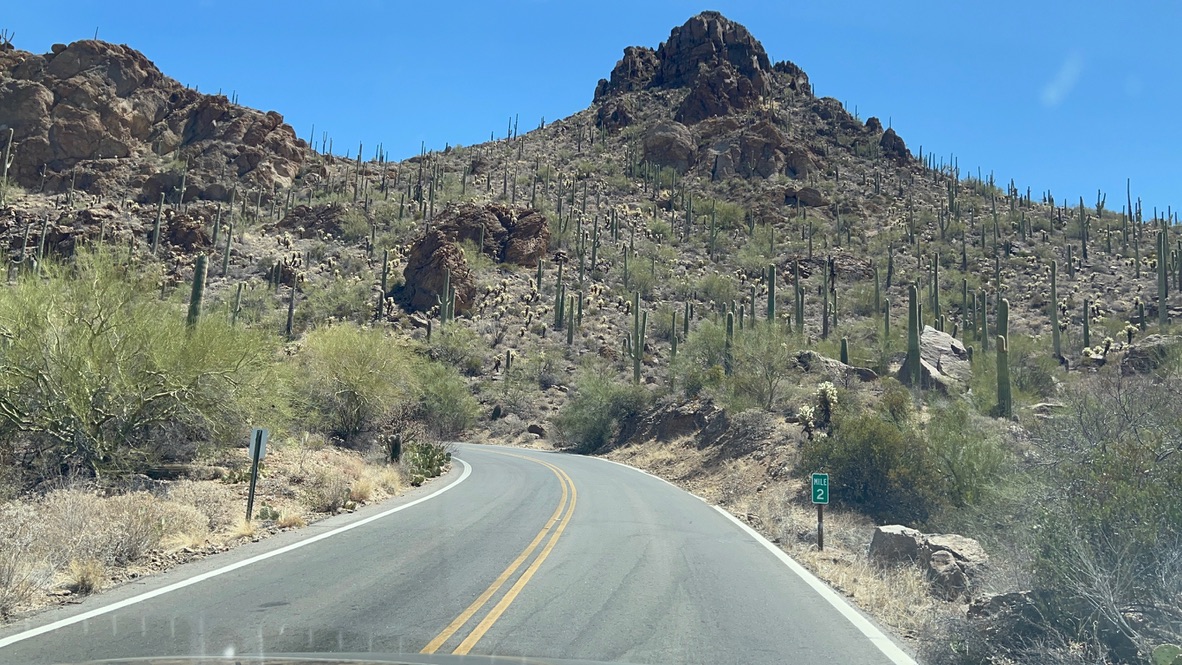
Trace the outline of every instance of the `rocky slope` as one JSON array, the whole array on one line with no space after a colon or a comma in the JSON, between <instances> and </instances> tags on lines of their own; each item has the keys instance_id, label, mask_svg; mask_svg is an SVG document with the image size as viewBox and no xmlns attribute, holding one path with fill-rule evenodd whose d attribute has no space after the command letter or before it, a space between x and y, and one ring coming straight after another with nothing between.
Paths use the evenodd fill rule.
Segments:
<instances>
[{"instance_id":1,"label":"rocky slope","mask_svg":"<svg viewBox=\"0 0 1182 665\"><path fill-rule=\"evenodd\" d=\"M27 188L56 193L72 186L95 194L130 195L142 201L154 201L163 193L177 199L185 166L191 173L184 180L184 199L228 200L234 184L265 190L290 187L311 151L275 111L264 113L231 103L225 96L200 94L163 75L144 55L128 47L89 39L68 44L56 44L49 53L38 55L14 49L10 43L0 48L0 130L11 129L18 146L10 176ZM162 170L160 165L171 162L172 168Z\"/></svg>"}]
</instances>

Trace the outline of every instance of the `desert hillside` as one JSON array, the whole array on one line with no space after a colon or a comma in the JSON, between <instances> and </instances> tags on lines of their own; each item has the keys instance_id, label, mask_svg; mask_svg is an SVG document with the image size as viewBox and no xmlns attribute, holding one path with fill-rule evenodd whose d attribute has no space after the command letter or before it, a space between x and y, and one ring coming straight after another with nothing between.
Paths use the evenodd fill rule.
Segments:
<instances>
[{"instance_id":1,"label":"desert hillside","mask_svg":"<svg viewBox=\"0 0 1182 665\"><path fill-rule=\"evenodd\" d=\"M14 369L46 350L29 342L3 358L9 377L0 382L0 457L11 497L38 497L63 470L92 480L143 473L242 445L228 435L251 414L265 413L279 430L354 449L389 451L392 442L487 441L608 455L661 474L743 517L907 639L931 662L1142 662L1155 647L1182 640L1182 505L1181 426L1171 406L1180 384L1175 321L1182 315L1182 240L1166 212L1143 210L1135 192L1054 192L959 169L954 157L932 155L873 116L857 117L832 98L814 96L808 75L789 60L775 60L745 26L703 11L655 46L628 46L582 112L510 131L492 141L391 161L375 146L333 150L328 136L309 146L279 116L183 87L130 47L85 39L38 55L0 46L0 146L9 156L0 205L0 232L9 251L9 303L0 302L0 331L11 340L41 334L21 289L56 289L64 330L93 293L74 287L78 273L135 284L147 302L118 314L184 317L196 305L202 328L226 335L185 366L189 373L250 338L255 385L279 386L262 398L186 402L145 427L155 434L119 440L87 399L107 388L95 379L67 415L46 405L68 392L66 373L44 382ZM819 469L832 474L833 532L819 553L806 482ZM350 404L314 377L332 367L343 383L370 359L385 372L349 384ZM179 430L193 444L160 453L152 437ZM79 451L63 444L68 436L102 443ZM134 360L113 353L101 373Z\"/></svg>"}]
</instances>

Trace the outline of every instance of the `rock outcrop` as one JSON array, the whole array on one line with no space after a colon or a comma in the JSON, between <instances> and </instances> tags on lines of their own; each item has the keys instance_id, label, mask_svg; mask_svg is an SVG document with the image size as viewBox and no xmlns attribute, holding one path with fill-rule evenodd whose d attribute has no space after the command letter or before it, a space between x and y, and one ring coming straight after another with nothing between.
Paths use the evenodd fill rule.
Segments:
<instances>
[{"instance_id":1,"label":"rock outcrop","mask_svg":"<svg viewBox=\"0 0 1182 665\"><path fill-rule=\"evenodd\" d=\"M483 234L484 243L483 252L496 261L532 267L548 252L550 236L547 219L540 211L527 208L513 209L504 205L493 203L482 205L468 203L448 207L434 218L431 229L411 245L403 273L404 283L397 295L409 310L428 311L445 297L444 286L449 280L456 293L455 312L466 313L474 307L477 290L474 276L470 270L459 243L467 241L479 245Z\"/></svg>"},{"instance_id":2,"label":"rock outcrop","mask_svg":"<svg viewBox=\"0 0 1182 665\"><path fill-rule=\"evenodd\" d=\"M726 118L711 120L706 130L702 132L702 138L711 142L704 153L712 160L711 173L712 180L720 180L737 175L746 178L757 176L767 178L777 174L782 174L792 178L804 177L816 168L807 150L791 145L782 131L769 121L762 120L749 127L744 128L719 136L719 129L727 127Z\"/></svg>"},{"instance_id":3,"label":"rock outcrop","mask_svg":"<svg viewBox=\"0 0 1182 665\"><path fill-rule=\"evenodd\" d=\"M310 205L298 205L293 208L276 224L276 228L290 232L301 238L309 239L319 237L323 234L340 237L343 227L346 210L343 205L336 203Z\"/></svg>"},{"instance_id":4,"label":"rock outcrop","mask_svg":"<svg viewBox=\"0 0 1182 665\"><path fill-rule=\"evenodd\" d=\"M437 229L431 229L414 243L411 247L403 273L404 284L399 295L405 306L412 310L427 311L438 305L437 299L445 297L444 289L446 284L455 289L455 310L457 314L469 311L474 304L476 293L475 277L470 270L459 246L444 233Z\"/></svg>"},{"instance_id":5,"label":"rock outcrop","mask_svg":"<svg viewBox=\"0 0 1182 665\"><path fill-rule=\"evenodd\" d=\"M540 259L548 252L551 235L546 217L538 210L527 208L514 209L504 205L493 203L482 205L466 203L448 208L434 218L433 227L447 236L451 242L468 241L478 245L483 237L484 245L481 250L492 259L501 263L512 263L527 267L535 267Z\"/></svg>"},{"instance_id":6,"label":"rock outcrop","mask_svg":"<svg viewBox=\"0 0 1182 665\"><path fill-rule=\"evenodd\" d=\"M988 563L989 557L976 540L955 534L928 534L900 525L888 525L876 527L869 549L869 556L882 563L891 564L915 563L924 570L935 594L950 601L968 593L973 580Z\"/></svg>"},{"instance_id":7,"label":"rock outcrop","mask_svg":"<svg viewBox=\"0 0 1182 665\"><path fill-rule=\"evenodd\" d=\"M763 47L744 26L729 20L717 12L705 11L691 18L683 25L672 30L668 39L655 50L639 47L628 47L608 78L600 81L595 92L596 103L621 93L654 88L691 88L676 114L676 119L687 124L749 108L770 92L776 74ZM794 65L787 63L780 68L790 86L802 91L809 90L807 76Z\"/></svg>"},{"instance_id":8,"label":"rock outcrop","mask_svg":"<svg viewBox=\"0 0 1182 665\"><path fill-rule=\"evenodd\" d=\"M816 372L824 375L830 380L836 380L853 379L864 382L874 381L878 379L877 373L871 369L848 365L837 360L823 356L811 350L806 350L797 355L797 363L806 372Z\"/></svg>"},{"instance_id":9,"label":"rock outcrop","mask_svg":"<svg viewBox=\"0 0 1182 665\"><path fill-rule=\"evenodd\" d=\"M1120 362L1120 366L1122 375L1143 374L1151 373L1157 370L1172 354L1176 353L1182 343L1182 336L1153 334L1140 339L1134 344L1127 347Z\"/></svg>"},{"instance_id":10,"label":"rock outcrop","mask_svg":"<svg viewBox=\"0 0 1182 665\"><path fill-rule=\"evenodd\" d=\"M911 161L912 157L903 140L892 128L888 128L883 134L879 141L881 153L884 157L891 160L900 165L904 165Z\"/></svg>"},{"instance_id":11,"label":"rock outcrop","mask_svg":"<svg viewBox=\"0 0 1182 665\"><path fill-rule=\"evenodd\" d=\"M275 111L265 113L231 103L225 96L200 94L163 75L143 54L129 47L95 40L84 40L54 47L50 53L39 55L13 49L0 54L0 128L14 129L14 161L10 176L25 186L40 186L44 168L46 189L64 189L73 178L75 187L100 193L116 182L140 189L146 188L161 156L189 167L185 196L225 199L225 178L242 178L244 185L269 191L274 187L289 187L309 149ZM142 200L152 200L160 195L158 183L145 192Z\"/></svg>"},{"instance_id":12,"label":"rock outcrop","mask_svg":"<svg viewBox=\"0 0 1182 665\"><path fill-rule=\"evenodd\" d=\"M930 326L925 326L920 336L921 376L922 386L935 388L947 393L963 389L971 381L972 372L967 350L961 342L947 333L939 331ZM908 380L905 366L900 369L898 378L904 381Z\"/></svg>"},{"instance_id":13,"label":"rock outcrop","mask_svg":"<svg viewBox=\"0 0 1182 665\"><path fill-rule=\"evenodd\" d=\"M693 135L685 125L675 121L667 121L659 124L648 131L643 140L644 158L656 164L673 168L681 173L687 170L696 162L696 144Z\"/></svg>"}]
</instances>

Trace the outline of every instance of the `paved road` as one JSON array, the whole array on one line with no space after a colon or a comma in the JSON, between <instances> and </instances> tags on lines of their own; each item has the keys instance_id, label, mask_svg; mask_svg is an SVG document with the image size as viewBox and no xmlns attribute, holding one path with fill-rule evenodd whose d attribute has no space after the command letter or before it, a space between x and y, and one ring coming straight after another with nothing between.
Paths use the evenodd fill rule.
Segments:
<instances>
[{"instance_id":1,"label":"paved road","mask_svg":"<svg viewBox=\"0 0 1182 665\"><path fill-rule=\"evenodd\" d=\"M754 536L722 512L654 477L599 459L489 446L461 445L451 475L399 499L322 522L130 584L0 630L0 663L51 663L162 655L232 655L307 652L360 652L506 655L633 663L876 663L909 662L894 644L828 591L829 599Z\"/></svg>"}]
</instances>

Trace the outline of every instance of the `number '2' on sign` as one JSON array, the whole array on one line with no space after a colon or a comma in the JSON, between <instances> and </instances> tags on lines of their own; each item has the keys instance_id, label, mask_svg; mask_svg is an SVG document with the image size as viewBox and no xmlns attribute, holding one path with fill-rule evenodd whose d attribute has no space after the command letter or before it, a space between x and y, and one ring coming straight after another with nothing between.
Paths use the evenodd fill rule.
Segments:
<instances>
[{"instance_id":1,"label":"number '2' on sign","mask_svg":"<svg viewBox=\"0 0 1182 665\"><path fill-rule=\"evenodd\" d=\"M826 473L813 473L811 486L812 488L812 503L816 504L827 505L829 502L829 475Z\"/></svg>"}]
</instances>

